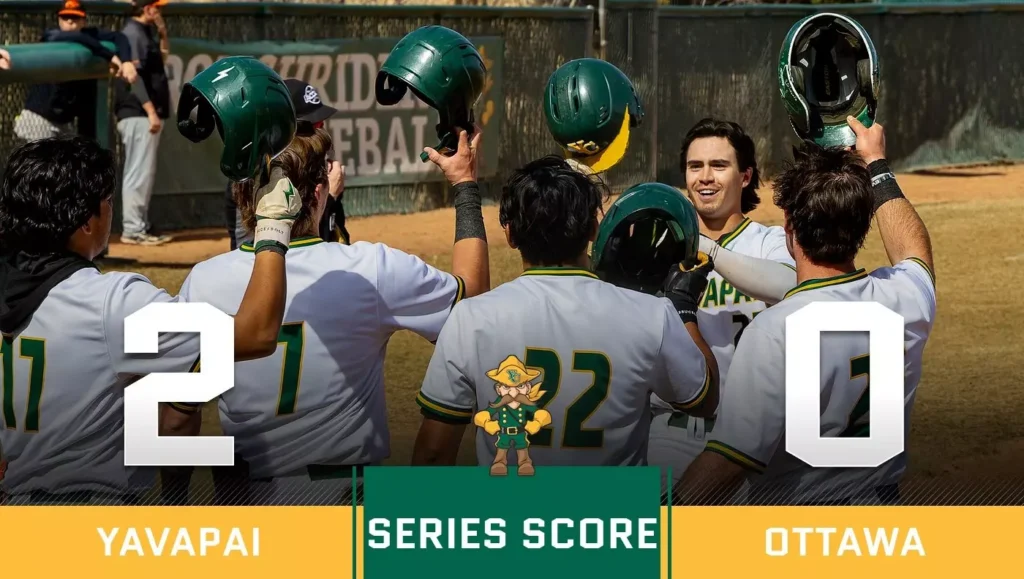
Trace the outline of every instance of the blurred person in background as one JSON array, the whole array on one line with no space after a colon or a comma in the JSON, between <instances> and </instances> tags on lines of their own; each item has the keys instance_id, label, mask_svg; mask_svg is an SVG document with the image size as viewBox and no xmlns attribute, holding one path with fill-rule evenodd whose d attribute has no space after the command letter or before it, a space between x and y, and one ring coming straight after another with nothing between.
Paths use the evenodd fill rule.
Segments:
<instances>
[{"instance_id":1,"label":"blurred person in background","mask_svg":"<svg viewBox=\"0 0 1024 579\"><path fill-rule=\"evenodd\" d=\"M352 243L345 225L345 215L342 201L344 190L344 165L336 171L330 166L339 162L332 158L333 150L329 155L329 186L324 209L318 228L318 236L325 241L339 242L347 245ZM337 109L324 104L315 88L300 79L285 79L298 120L297 135L308 136L325 125L326 121L336 113ZM242 221L241 213L233 199L233 183L229 181L225 191L225 224L233 251L243 244L251 242L252 234L247 231Z\"/></svg>"},{"instance_id":2,"label":"blurred person in background","mask_svg":"<svg viewBox=\"0 0 1024 579\"><path fill-rule=\"evenodd\" d=\"M96 137L97 86L95 80L79 80L60 83L42 83L32 85L29 89L23 109L15 121L15 135L26 141L33 141L63 133L76 133L92 139ZM84 6L77 0L66 0L57 14L59 27L45 30L40 42L72 42L80 44L87 48L96 56L110 62L110 68L117 78L122 79L129 85L138 81L136 69L131 60L130 44L123 33L87 26L87 14ZM116 47L116 53L103 46L102 42L112 42ZM9 56L5 53L5 59L9 65Z\"/></svg>"},{"instance_id":3,"label":"blurred person in background","mask_svg":"<svg viewBox=\"0 0 1024 579\"><path fill-rule=\"evenodd\" d=\"M166 29L159 8L166 0L132 0L132 15L122 30L131 48L131 58L142 82L130 85L118 83L115 108L118 121L117 126L125 152L122 185L122 243L136 245L160 245L171 240L170 236L153 234L148 214L157 168L157 153L164 122L170 115L170 91L164 62L169 53L169 42Z\"/></svg>"}]
</instances>

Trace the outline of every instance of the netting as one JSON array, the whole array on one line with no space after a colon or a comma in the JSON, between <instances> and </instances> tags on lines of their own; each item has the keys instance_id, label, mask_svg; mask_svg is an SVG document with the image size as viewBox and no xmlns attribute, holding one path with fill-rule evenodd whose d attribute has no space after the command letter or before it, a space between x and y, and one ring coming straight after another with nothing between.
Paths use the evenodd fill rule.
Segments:
<instances>
[{"instance_id":1,"label":"netting","mask_svg":"<svg viewBox=\"0 0 1024 579\"><path fill-rule=\"evenodd\" d=\"M769 176L787 159L796 140L779 97L775 72L778 53L785 33L807 10L782 7L704 9L660 6L652 2L615 2L608 4L606 57L634 80L648 115L634 134L626 158L607 175L615 190L649 179L680 185L679 146L684 132L700 118L711 115L738 121L755 138L762 172ZM1024 159L1024 131L1018 129L1024 110L1023 11L1020 4L982 10L972 6L863 8L845 10L865 26L876 43L882 67L882 96L879 119L887 128L890 159L897 169L906 170L953 164L982 163ZM554 69L570 59L594 55L596 11L585 9L546 10L413 6L332 7L289 4L225 4L165 8L165 20L173 37L238 42L351 38L397 38L420 26L433 23L453 27L468 36L495 36L503 39L503 102L499 134L487 134L499 143L497 175L482 182L486 197L494 198L507 171L541 155L558 152L544 125L541 102L544 84ZM421 182L348 188L345 206L350 215L421 211L450 203L443 183ZM45 26L52 26L56 3L20 3L0 13L0 33L7 44L37 42ZM13 127L25 100L25 85L0 85L0 157L4 158L19 141ZM126 13L123 3L90 4L92 25L120 29ZM118 143L113 121L108 126L111 143Z\"/></svg>"}]
</instances>

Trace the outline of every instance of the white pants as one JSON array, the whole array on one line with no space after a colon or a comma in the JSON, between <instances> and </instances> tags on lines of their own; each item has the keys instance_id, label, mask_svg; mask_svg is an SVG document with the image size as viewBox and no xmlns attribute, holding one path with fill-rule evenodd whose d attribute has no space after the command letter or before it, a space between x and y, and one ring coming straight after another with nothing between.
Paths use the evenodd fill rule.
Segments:
<instances>
[{"instance_id":1,"label":"white pants","mask_svg":"<svg viewBox=\"0 0 1024 579\"><path fill-rule=\"evenodd\" d=\"M153 191L157 166L157 157L158 147L163 128L155 134L149 131L150 124L147 117L131 117L120 120L117 125L125 153L122 184L122 235L137 235L149 232L148 210Z\"/></svg>"},{"instance_id":2,"label":"white pants","mask_svg":"<svg viewBox=\"0 0 1024 579\"><path fill-rule=\"evenodd\" d=\"M648 445L648 462L650 466L661 467L663 485L668 484L666 468L671 470L672 485L679 481L688 467L704 449L707 441L706 420L665 409L656 408L651 422Z\"/></svg>"},{"instance_id":3,"label":"white pants","mask_svg":"<svg viewBox=\"0 0 1024 579\"><path fill-rule=\"evenodd\" d=\"M59 125L52 123L48 120L35 112L28 110L22 110L15 120L14 130L16 135L23 140L31 142L59 135L73 132L73 126L69 124L63 125Z\"/></svg>"}]
</instances>

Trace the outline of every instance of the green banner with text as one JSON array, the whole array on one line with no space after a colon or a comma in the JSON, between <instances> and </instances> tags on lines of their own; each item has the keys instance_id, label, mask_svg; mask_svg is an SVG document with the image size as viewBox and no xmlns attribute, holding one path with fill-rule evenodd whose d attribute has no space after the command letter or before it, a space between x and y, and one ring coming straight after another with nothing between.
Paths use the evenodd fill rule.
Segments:
<instances>
[{"instance_id":1,"label":"green banner with text","mask_svg":"<svg viewBox=\"0 0 1024 579\"><path fill-rule=\"evenodd\" d=\"M660 575L662 541L660 513L661 476L658 468L537 467L534 476L518 476L512 468L507 476L491 476L485 467L402 467L370 468L365 471L363 504L364 521L362 553L364 576L370 579L417 576L517 579L523 577L629 577L633 579L657 579Z\"/></svg>"},{"instance_id":2,"label":"green banner with text","mask_svg":"<svg viewBox=\"0 0 1024 579\"><path fill-rule=\"evenodd\" d=\"M380 66L400 38L374 38L276 42L225 43L173 37L171 54L166 61L172 99L172 118L165 123L159 146L155 194L215 192L223 190L227 181L218 168L222 143L216 136L198 144L191 143L174 129L177 99L183 85L223 56L249 55L259 58L284 78L299 78L313 86L320 101L339 110L327 123L334 143L335 157L346 166L346 187L439 181L444 179L433 163L420 161L419 155L424 147L436 145L437 113L409 92L398 105L386 107L377 104L374 93L374 82ZM478 123L491 135L499 135L503 99L502 70L503 42L500 37L472 38L489 69L484 91L474 109ZM498 138L485 139L479 167L481 177L495 175L498 158Z\"/></svg>"}]
</instances>

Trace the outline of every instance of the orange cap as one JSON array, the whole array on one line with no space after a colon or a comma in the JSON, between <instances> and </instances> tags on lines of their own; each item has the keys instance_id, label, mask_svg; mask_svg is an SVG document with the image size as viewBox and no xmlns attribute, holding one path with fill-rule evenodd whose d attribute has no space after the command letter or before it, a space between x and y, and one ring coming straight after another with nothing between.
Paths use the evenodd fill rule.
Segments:
<instances>
[{"instance_id":1,"label":"orange cap","mask_svg":"<svg viewBox=\"0 0 1024 579\"><path fill-rule=\"evenodd\" d=\"M59 16L68 16L84 18L86 14L81 4L78 0L65 0L63 7L58 13Z\"/></svg>"}]
</instances>

